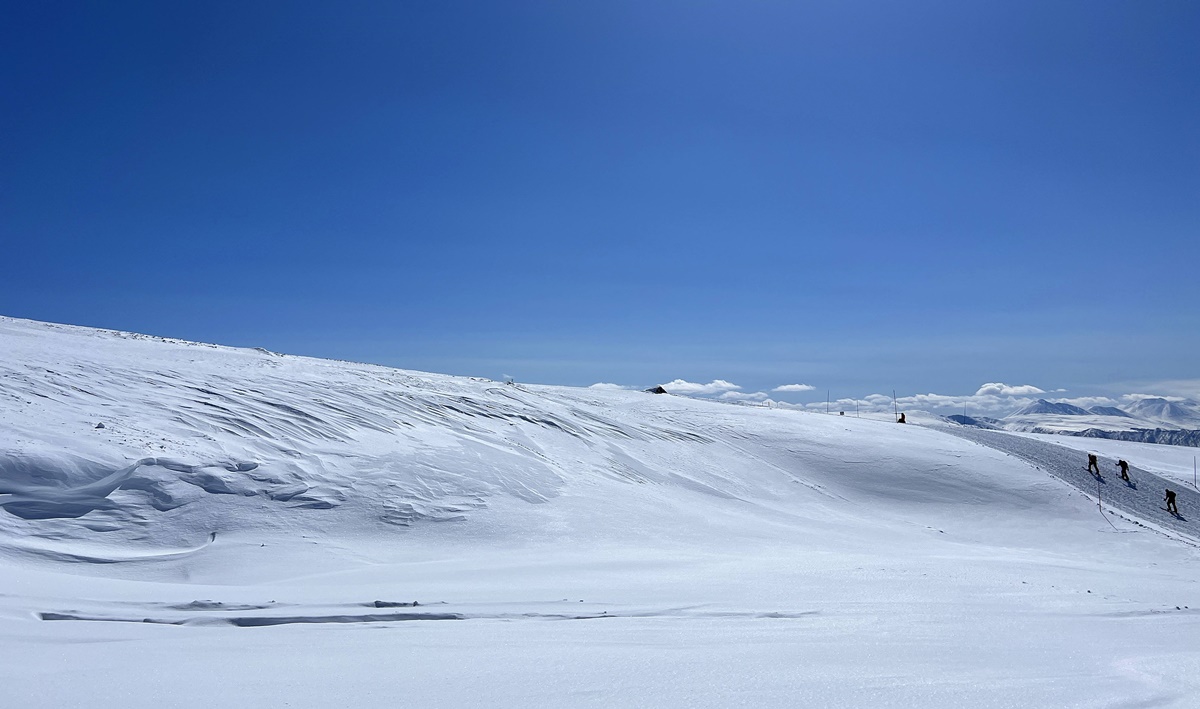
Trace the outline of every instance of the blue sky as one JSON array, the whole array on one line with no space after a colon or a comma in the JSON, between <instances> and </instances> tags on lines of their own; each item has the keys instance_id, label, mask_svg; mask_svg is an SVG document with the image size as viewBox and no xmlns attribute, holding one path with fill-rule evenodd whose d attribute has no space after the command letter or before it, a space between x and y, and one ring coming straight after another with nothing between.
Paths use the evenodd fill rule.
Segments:
<instances>
[{"instance_id":1,"label":"blue sky","mask_svg":"<svg viewBox=\"0 0 1200 709\"><path fill-rule=\"evenodd\" d=\"M790 393L793 402L891 391L973 393L985 383L1030 384L1065 396L1134 391L1157 382L1197 379L1200 315L1200 4L1185 2L656 2L10 3L0 33L0 230L6 267L0 283L0 314L453 373L573 385L730 381L750 393L803 382L819 393Z\"/></svg>"}]
</instances>

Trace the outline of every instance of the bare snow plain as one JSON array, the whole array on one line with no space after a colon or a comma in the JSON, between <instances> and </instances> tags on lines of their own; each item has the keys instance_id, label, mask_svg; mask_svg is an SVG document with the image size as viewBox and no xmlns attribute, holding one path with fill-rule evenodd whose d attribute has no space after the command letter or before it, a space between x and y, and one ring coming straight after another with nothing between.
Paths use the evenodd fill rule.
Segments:
<instances>
[{"instance_id":1,"label":"bare snow plain","mask_svg":"<svg viewBox=\"0 0 1200 709\"><path fill-rule=\"evenodd\" d=\"M726 707L866 706L925 707L1200 707L1200 500L1182 484L1181 455L1139 455L1146 446L1103 440L1103 482L1086 473L1083 453L1039 437L760 408L646 393L497 383L0 317L0 693L12 707ZM1164 483L1180 491L1181 519L1159 507ZM1134 486L1121 482L1108 456L1134 464Z\"/></svg>"}]
</instances>

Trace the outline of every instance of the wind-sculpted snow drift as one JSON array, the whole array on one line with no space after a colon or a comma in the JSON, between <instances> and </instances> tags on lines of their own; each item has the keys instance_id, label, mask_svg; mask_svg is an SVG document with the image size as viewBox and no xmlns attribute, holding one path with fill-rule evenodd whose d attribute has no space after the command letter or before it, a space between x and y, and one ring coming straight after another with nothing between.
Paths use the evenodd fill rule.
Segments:
<instances>
[{"instance_id":1,"label":"wind-sculpted snow drift","mask_svg":"<svg viewBox=\"0 0 1200 709\"><path fill-rule=\"evenodd\" d=\"M179 480L198 486L207 492L231 494L235 492L223 479L199 466L189 465L166 459L144 458L132 464L110 472L99 463L69 456L39 458L10 453L6 459L0 459L0 504L7 512L25 519L47 519L80 517L100 508L119 509L108 497L117 489L142 490L150 495L149 504L159 511L167 511L184 503L168 489L167 480L144 475L135 475L143 468L160 467L169 472L180 473ZM256 464L236 464L227 469L231 472L254 470Z\"/></svg>"},{"instance_id":2,"label":"wind-sculpted snow drift","mask_svg":"<svg viewBox=\"0 0 1200 709\"><path fill-rule=\"evenodd\" d=\"M404 527L423 522L460 521L500 497L537 505L560 495L566 477L669 484L734 499L742 488L718 458L697 461L685 471L646 464L671 459L673 447L695 448L713 443L709 437L654 415L645 421L611 416L611 404L586 390L534 390L484 380L417 374L382 367L281 356L259 349L238 350L122 333L2 319L0 333L6 344L0 364L0 507L0 527L16 537L91 538L100 531L115 539L181 546L215 531L255 528L293 529L310 524L368 528L376 524ZM299 513L348 508L327 516Z\"/></svg>"}]
</instances>

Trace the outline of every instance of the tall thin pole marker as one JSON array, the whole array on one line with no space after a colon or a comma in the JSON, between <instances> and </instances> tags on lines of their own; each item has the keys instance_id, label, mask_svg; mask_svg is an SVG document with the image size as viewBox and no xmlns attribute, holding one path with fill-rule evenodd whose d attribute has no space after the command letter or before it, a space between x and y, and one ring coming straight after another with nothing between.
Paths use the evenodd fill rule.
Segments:
<instances>
[{"instance_id":1,"label":"tall thin pole marker","mask_svg":"<svg viewBox=\"0 0 1200 709\"><path fill-rule=\"evenodd\" d=\"M1104 514L1101 502L1101 479L1098 475L1096 478L1097 482L1097 499L1099 512L1115 531L1119 531L1108 517Z\"/></svg>"}]
</instances>

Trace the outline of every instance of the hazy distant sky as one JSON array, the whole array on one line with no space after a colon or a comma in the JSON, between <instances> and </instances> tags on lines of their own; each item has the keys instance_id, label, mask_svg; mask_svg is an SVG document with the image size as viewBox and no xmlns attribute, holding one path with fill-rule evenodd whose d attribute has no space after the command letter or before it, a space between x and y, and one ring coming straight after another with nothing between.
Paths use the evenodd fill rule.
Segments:
<instances>
[{"instance_id":1,"label":"hazy distant sky","mask_svg":"<svg viewBox=\"0 0 1200 709\"><path fill-rule=\"evenodd\" d=\"M1172 2L618 2L7 2L0 28L0 314L455 373L574 385L731 381L748 393L803 383L815 389L780 393L796 402L885 391L971 393L990 382L1084 395L1200 374L1200 2Z\"/></svg>"}]
</instances>

